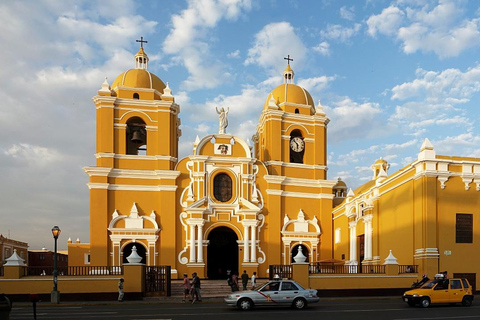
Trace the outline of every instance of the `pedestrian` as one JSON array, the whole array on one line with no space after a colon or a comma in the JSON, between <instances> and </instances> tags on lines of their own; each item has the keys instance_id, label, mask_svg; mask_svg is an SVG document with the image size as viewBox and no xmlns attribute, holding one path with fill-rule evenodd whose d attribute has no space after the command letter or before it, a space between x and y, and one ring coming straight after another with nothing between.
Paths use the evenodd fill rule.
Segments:
<instances>
[{"instance_id":1,"label":"pedestrian","mask_svg":"<svg viewBox=\"0 0 480 320\"><path fill-rule=\"evenodd\" d=\"M192 289L192 304L196 302L197 301L201 302L202 301L200 289L201 289L200 278L198 277L196 272L195 271L192 275L192 283L191 281Z\"/></svg>"},{"instance_id":2,"label":"pedestrian","mask_svg":"<svg viewBox=\"0 0 480 320\"><path fill-rule=\"evenodd\" d=\"M191 296L191 290L192 290L190 282L188 278L188 274L186 273L184 273L183 283L184 289L184 296L182 302L184 302L187 300L187 296Z\"/></svg>"},{"instance_id":3,"label":"pedestrian","mask_svg":"<svg viewBox=\"0 0 480 320\"><path fill-rule=\"evenodd\" d=\"M246 270L244 270L242 275L241 276L242 283L243 289L243 290L247 290L248 279L249 279L248 275Z\"/></svg>"},{"instance_id":4,"label":"pedestrian","mask_svg":"<svg viewBox=\"0 0 480 320\"><path fill-rule=\"evenodd\" d=\"M119 302L123 302L124 294L123 287L124 289L124 280L125 279L121 278L118 283L118 290L119 294L118 299Z\"/></svg>"},{"instance_id":5,"label":"pedestrian","mask_svg":"<svg viewBox=\"0 0 480 320\"><path fill-rule=\"evenodd\" d=\"M232 292L239 291L238 284L238 277L236 273L235 272L232 276L231 280L231 284Z\"/></svg>"},{"instance_id":6,"label":"pedestrian","mask_svg":"<svg viewBox=\"0 0 480 320\"><path fill-rule=\"evenodd\" d=\"M256 286L256 272L253 272L253 274L251 279L252 291Z\"/></svg>"}]
</instances>

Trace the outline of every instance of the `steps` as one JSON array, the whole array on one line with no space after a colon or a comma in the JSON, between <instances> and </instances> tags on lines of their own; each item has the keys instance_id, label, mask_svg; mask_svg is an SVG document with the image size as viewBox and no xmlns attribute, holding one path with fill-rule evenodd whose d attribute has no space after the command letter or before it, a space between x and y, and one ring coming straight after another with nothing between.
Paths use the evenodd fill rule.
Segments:
<instances>
[{"instance_id":1,"label":"steps","mask_svg":"<svg viewBox=\"0 0 480 320\"><path fill-rule=\"evenodd\" d=\"M201 293L202 297L209 298L222 298L231 292L231 288L227 284L227 280L211 280L201 279ZM184 292L183 284L183 280L179 279L174 279L176 280L171 280L171 296L176 297L183 298L183 290Z\"/></svg>"}]
</instances>

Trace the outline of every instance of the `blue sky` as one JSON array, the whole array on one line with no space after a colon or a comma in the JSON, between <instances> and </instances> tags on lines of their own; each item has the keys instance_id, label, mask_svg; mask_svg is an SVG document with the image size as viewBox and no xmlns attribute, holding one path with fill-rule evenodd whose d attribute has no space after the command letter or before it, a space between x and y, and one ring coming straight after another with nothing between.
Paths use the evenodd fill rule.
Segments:
<instances>
[{"instance_id":1,"label":"blue sky","mask_svg":"<svg viewBox=\"0 0 480 320\"><path fill-rule=\"evenodd\" d=\"M101 2L83 1L7 1L0 3L1 44L0 59L0 124L4 132L0 143L1 204L0 234L29 243L32 249L54 246L50 230L56 224L63 230L59 244L65 250L68 237L89 243L89 201L86 175L81 168L95 164L95 111L92 99L106 76L110 83L122 72L135 66L133 56L139 49L135 40L143 36L148 42L144 48L150 59L149 69L170 85L177 102L181 105L182 136L180 142L181 157L190 154L194 138L218 131L216 107L230 107L228 131L247 139L253 134L268 93L280 83L287 54L294 59L291 65L295 73L295 82L308 90L316 102L320 101L331 121L328 126L328 179L342 178L353 189L372 177L370 165L381 156L390 163L390 174L415 160L423 140L429 138L438 154L480 157L479 103L480 99L480 3L476 1L399 0L395 1L365 0L257 1L253 0L151 1L106 0Z\"/></svg>"}]
</instances>

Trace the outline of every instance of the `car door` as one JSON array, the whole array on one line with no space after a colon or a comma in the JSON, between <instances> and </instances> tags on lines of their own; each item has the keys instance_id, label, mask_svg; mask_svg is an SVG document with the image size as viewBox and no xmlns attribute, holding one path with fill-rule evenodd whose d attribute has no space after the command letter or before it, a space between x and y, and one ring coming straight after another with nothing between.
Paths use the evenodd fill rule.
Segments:
<instances>
[{"instance_id":1,"label":"car door","mask_svg":"<svg viewBox=\"0 0 480 320\"><path fill-rule=\"evenodd\" d=\"M449 301L449 280L445 280L438 283L437 284L433 289L433 291L431 297L431 302L434 303L448 303Z\"/></svg>"},{"instance_id":2,"label":"car door","mask_svg":"<svg viewBox=\"0 0 480 320\"><path fill-rule=\"evenodd\" d=\"M281 304L286 304L291 305L295 297L299 292L299 290L297 286L293 283L289 281L282 281L281 285L281 289L279 293L279 299Z\"/></svg>"},{"instance_id":3,"label":"car door","mask_svg":"<svg viewBox=\"0 0 480 320\"><path fill-rule=\"evenodd\" d=\"M256 296L255 303L258 305L268 305L279 304L281 300L279 292L280 292L280 282L278 281L272 281L256 292L259 294Z\"/></svg>"},{"instance_id":4,"label":"car door","mask_svg":"<svg viewBox=\"0 0 480 320\"><path fill-rule=\"evenodd\" d=\"M461 302L465 293L465 291L463 287L460 279L451 279L450 282L449 297L450 301L448 302Z\"/></svg>"}]
</instances>

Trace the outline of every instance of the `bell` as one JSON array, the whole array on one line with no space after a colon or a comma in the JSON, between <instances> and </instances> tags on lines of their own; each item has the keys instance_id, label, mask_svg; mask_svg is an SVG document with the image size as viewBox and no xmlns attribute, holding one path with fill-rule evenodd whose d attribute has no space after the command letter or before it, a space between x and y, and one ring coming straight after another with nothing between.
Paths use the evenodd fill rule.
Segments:
<instances>
[{"instance_id":1,"label":"bell","mask_svg":"<svg viewBox=\"0 0 480 320\"><path fill-rule=\"evenodd\" d=\"M132 137L131 142L138 144L143 144L145 141L145 134L140 130L135 130L133 133Z\"/></svg>"}]
</instances>

